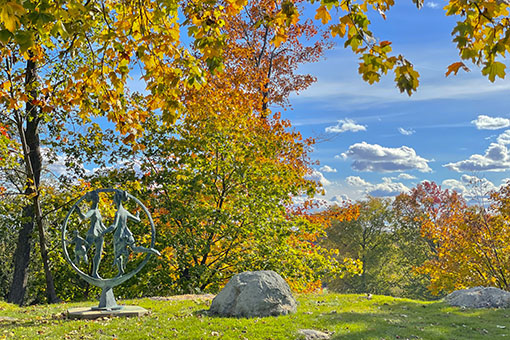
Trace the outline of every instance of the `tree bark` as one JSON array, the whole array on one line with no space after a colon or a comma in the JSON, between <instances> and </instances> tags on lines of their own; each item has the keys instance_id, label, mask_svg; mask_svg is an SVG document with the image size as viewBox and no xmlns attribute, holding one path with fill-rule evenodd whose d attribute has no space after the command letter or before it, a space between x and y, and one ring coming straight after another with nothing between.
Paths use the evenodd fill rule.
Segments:
<instances>
[{"instance_id":1,"label":"tree bark","mask_svg":"<svg viewBox=\"0 0 510 340\"><path fill-rule=\"evenodd\" d=\"M53 278L49 265L49 258L46 246L46 242L41 210L40 203L40 199L38 191L42 165L42 157L40 149L40 144L39 135L37 129L37 125L27 122L26 139L27 144L30 154L30 161L33 171L33 177L35 185L35 195L32 200L32 218L35 220L39 236L40 251L45 274L46 286L46 295L49 303L55 303L60 301L56 294Z\"/></svg>"},{"instance_id":2,"label":"tree bark","mask_svg":"<svg viewBox=\"0 0 510 340\"><path fill-rule=\"evenodd\" d=\"M13 261L14 267L13 279L7 299L8 302L22 305L23 303L26 290L28 275L28 269L30 258L32 235L34 223L32 219L22 223L20 231L18 235L18 239ZM28 205L23 208L22 217L24 221L33 215L31 205Z\"/></svg>"},{"instance_id":3,"label":"tree bark","mask_svg":"<svg viewBox=\"0 0 510 340\"><path fill-rule=\"evenodd\" d=\"M14 256L14 271L13 280L8 297L8 301L19 305L23 304L26 291L31 248L31 236L35 225L37 225L39 236L40 249L46 280L46 292L48 303L54 303L59 301L55 289L52 275L50 270L40 204L40 199L38 190L40 182L42 163L42 157L40 148L39 127L40 119L38 109L29 99L26 105L26 129L23 125L24 120L18 111L16 115L17 124L24 155L25 170L27 175L27 186L25 192L26 196L31 198L32 202L23 208L22 218L23 218L22 226L18 238L17 247ZM34 61L28 60L26 68L26 74L25 85L30 95L30 99L37 99L37 92L34 84L37 79L37 66Z\"/></svg>"}]
</instances>

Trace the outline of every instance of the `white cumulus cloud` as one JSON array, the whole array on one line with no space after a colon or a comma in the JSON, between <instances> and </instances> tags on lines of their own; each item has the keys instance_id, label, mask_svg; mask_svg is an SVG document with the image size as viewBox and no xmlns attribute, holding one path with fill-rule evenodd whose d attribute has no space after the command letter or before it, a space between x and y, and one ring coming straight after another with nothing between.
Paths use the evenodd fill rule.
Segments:
<instances>
[{"instance_id":1,"label":"white cumulus cloud","mask_svg":"<svg viewBox=\"0 0 510 340\"><path fill-rule=\"evenodd\" d=\"M510 119L499 117L492 117L485 115L479 115L476 120L473 120L472 123L480 130L495 130L510 127Z\"/></svg>"},{"instance_id":2,"label":"white cumulus cloud","mask_svg":"<svg viewBox=\"0 0 510 340\"><path fill-rule=\"evenodd\" d=\"M350 201L349 197L346 195L335 195L328 201L334 204L341 206L344 203Z\"/></svg>"},{"instance_id":3,"label":"white cumulus cloud","mask_svg":"<svg viewBox=\"0 0 510 340\"><path fill-rule=\"evenodd\" d=\"M374 184L367 181L358 176L348 176L345 181L351 187L356 189L360 192L363 192L366 196L366 194L377 197L390 197L395 196L403 192L407 192L411 189L399 182L393 182L393 178L384 177L382 183L378 183Z\"/></svg>"},{"instance_id":4,"label":"white cumulus cloud","mask_svg":"<svg viewBox=\"0 0 510 340\"><path fill-rule=\"evenodd\" d=\"M324 186L326 186L332 184L329 180L328 181L320 171L315 170L309 175L305 177L309 180L313 180L317 182L319 182Z\"/></svg>"},{"instance_id":5,"label":"white cumulus cloud","mask_svg":"<svg viewBox=\"0 0 510 340\"><path fill-rule=\"evenodd\" d=\"M417 155L414 149L406 146L402 146L398 148L390 148L381 146L377 144L370 144L363 142L351 145L347 151L342 154L343 159L353 159L352 168L358 171L381 172L401 172L411 170L418 170L422 172L430 172L431 170L428 164L428 160Z\"/></svg>"},{"instance_id":6,"label":"white cumulus cloud","mask_svg":"<svg viewBox=\"0 0 510 340\"><path fill-rule=\"evenodd\" d=\"M406 173L403 173L399 174L397 178L399 179L408 180L416 179L416 177L412 175L410 175Z\"/></svg>"},{"instance_id":7,"label":"white cumulus cloud","mask_svg":"<svg viewBox=\"0 0 510 340\"><path fill-rule=\"evenodd\" d=\"M454 179L447 179L442 182L442 186L451 190L454 190L459 193L467 199L472 200L480 199L486 196L488 192L499 189L490 181L486 178L482 178L475 176L471 176L465 174L461 176L460 180Z\"/></svg>"},{"instance_id":8,"label":"white cumulus cloud","mask_svg":"<svg viewBox=\"0 0 510 340\"><path fill-rule=\"evenodd\" d=\"M451 170L459 172L495 171L493 172L502 171L507 171L510 167L510 159L507 147L504 145L495 143L491 143L484 155L476 154L471 155L468 159L443 165L445 167Z\"/></svg>"},{"instance_id":9,"label":"white cumulus cloud","mask_svg":"<svg viewBox=\"0 0 510 340\"><path fill-rule=\"evenodd\" d=\"M442 181L441 185L446 188L452 190L454 190L459 193L463 195L467 190L465 184L458 180L454 179L447 179Z\"/></svg>"},{"instance_id":10,"label":"white cumulus cloud","mask_svg":"<svg viewBox=\"0 0 510 340\"><path fill-rule=\"evenodd\" d=\"M498 144L505 145L510 144L510 130L506 130L498 136L497 139Z\"/></svg>"},{"instance_id":11,"label":"white cumulus cloud","mask_svg":"<svg viewBox=\"0 0 510 340\"><path fill-rule=\"evenodd\" d=\"M348 176L345 181L349 185L355 187L366 187L371 185L370 183L362 179L361 177L357 176Z\"/></svg>"},{"instance_id":12,"label":"white cumulus cloud","mask_svg":"<svg viewBox=\"0 0 510 340\"><path fill-rule=\"evenodd\" d=\"M393 182L391 178L383 178L383 182L378 184L372 185L368 192L371 196L380 197L389 197L396 196L403 192L407 192L411 190L408 187L401 183L397 182Z\"/></svg>"},{"instance_id":13,"label":"white cumulus cloud","mask_svg":"<svg viewBox=\"0 0 510 340\"><path fill-rule=\"evenodd\" d=\"M346 118L342 120L338 120L338 124L334 126L332 126L326 127L325 131L328 133L341 133L349 131L352 132L366 131L366 126L357 124L354 120Z\"/></svg>"},{"instance_id":14,"label":"white cumulus cloud","mask_svg":"<svg viewBox=\"0 0 510 340\"><path fill-rule=\"evenodd\" d=\"M336 173L337 171L338 170L327 165L325 165L320 168L320 169L322 172L329 173Z\"/></svg>"}]
</instances>

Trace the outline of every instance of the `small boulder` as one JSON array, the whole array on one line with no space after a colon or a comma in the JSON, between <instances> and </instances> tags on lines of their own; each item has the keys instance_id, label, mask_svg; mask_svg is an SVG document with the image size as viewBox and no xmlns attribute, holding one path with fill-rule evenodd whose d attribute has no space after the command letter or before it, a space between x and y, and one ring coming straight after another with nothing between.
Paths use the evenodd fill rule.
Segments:
<instances>
[{"instance_id":1,"label":"small boulder","mask_svg":"<svg viewBox=\"0 0 510 340\"><path fill-rule=\"evenodd\" d=\"M494 287L475 287L472 288L455 291L445 297L445 301L452 306L468 308L510 308L510 292L505 291Z\"/></svg>"},{"instance_id":2,"label":"small boulder","mask_svg":"<svg viewBox=\"0 0 510 340\"><path fill-rule=\"evenodd\" d=\"M324 340L329 339L331 338L329 334L320 331L309 329L301 329L297 331L300 335L304 336L304 340Z\"/></svg>"},{"instance_id":3,"label":"small boulder","mask_svg":"<svg viewBox=\"0 0 510 340\"><path fill-rule=\"evenodd\" d=\"M209 313L215 315L231 317L260 317L284 315L297 312L297 304L288 285L280 275L273 271L255 271L253 272L245 272L238 274L233 277L213 300L210 307Z\"/></svg>"}]
</instances>

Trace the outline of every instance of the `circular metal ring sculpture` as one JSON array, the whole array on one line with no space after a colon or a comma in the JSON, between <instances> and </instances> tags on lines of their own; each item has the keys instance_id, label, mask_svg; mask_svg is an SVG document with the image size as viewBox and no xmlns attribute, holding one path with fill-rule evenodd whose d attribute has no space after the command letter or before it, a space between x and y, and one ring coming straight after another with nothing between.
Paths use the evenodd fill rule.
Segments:
<instances>
[{"instance_id":1,"label":"circular metal ring sculpture","mask_svg":"<svg viewBox=\"0 0 510 340\"><path fill-rule=\"evenodd\" d=\"M117 310L123 308L116 303L113 293L113 288L129 279L139 272L147 263L152 255L161 255L154 247L155 243L155 227L150 212L138 199L125 191L116 189L99 189L89 192L84 195L72 206L65 219L62 231L62 245L65 258L83 280L102 289L99 305L95 310ZM133 200L141 208L148 218L151 229L151 243L150 248L136 246L133 236L127 225L128 220L140 222L139 216L130 214L121 204L129 199ZM102 253L105 233L114 231L114 252L115 258L114 262L120 271L116 277L103 279L97 273ZM103 225L98 205L100 193L114 193L114 202L117 207L113 224L107 228ZM76 211L81 219L90 219L91 226L87 233L86 239L82 238L75 229L74 237L71 241L66 238L69 217ZM146 254L144 258L136 268L126 274L124 270L130 250L134 252L142 252ZM85 273L74 262L84 260L88 264L87 252L94 243L95 251L93 262L93 271L92 276ZM81 211L78 204L88 199L91 203L91 208L85 215ZM70 258L67 245L75 243L75 261Z\"/></svg>"}]
</instances>

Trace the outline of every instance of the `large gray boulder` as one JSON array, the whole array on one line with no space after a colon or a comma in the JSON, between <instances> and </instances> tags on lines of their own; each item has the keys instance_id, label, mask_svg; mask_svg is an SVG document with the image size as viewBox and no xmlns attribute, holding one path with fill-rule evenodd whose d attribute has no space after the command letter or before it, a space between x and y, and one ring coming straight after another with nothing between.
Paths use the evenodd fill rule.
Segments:
<instances>
[{"instance_id":1,"label":"large gray boulder","mask_svg":"<svg viewBox=\"0 0 510 340\"><path fill-rule=\"evenodd\" d=\"M273 271L256 271L252 272L245 272L238 274L233 277L213 300L209 311L211 314L232 317L260 317L284 315L296 312L297 306L296 302L287 283L280 275Z\"/></svg>"},{"instance_id":2,"label":"large gray boulder","mask_svg":"<svg viewBox=\"0 0 510 340\"><path fill-rule=\"evenodd\" d=\"M510 292L505 291L494 287L475 287L472 288L455 291L446 296L445 300L449 305L453 306L469 308L510 308Z\"/></svg>"}]
</instances>

